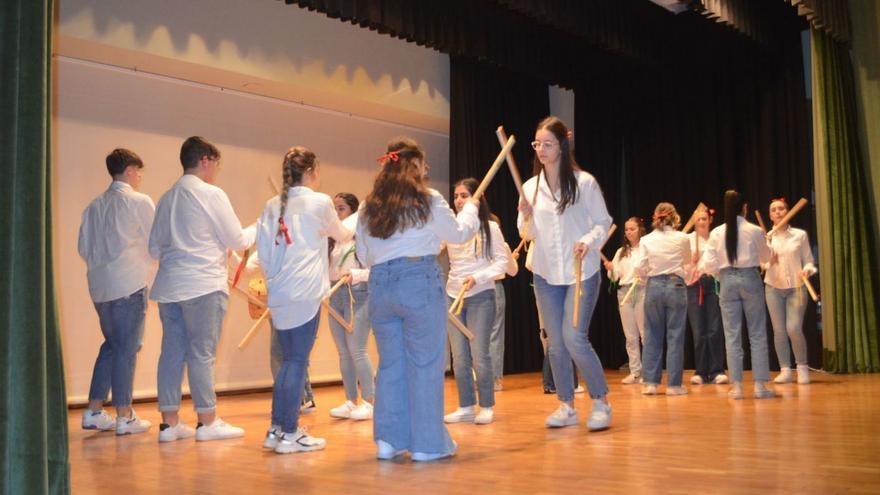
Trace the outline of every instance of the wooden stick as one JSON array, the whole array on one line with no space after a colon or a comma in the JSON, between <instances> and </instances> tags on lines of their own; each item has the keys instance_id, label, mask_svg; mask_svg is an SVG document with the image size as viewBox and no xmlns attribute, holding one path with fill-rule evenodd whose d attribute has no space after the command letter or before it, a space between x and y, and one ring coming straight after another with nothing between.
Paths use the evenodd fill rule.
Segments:
<instances>
[{"instance_id":1,"label":"wooden stick","mask_svg":"<svg viewBox=\"0 0 880 495\"><path fill-rule=\"evenodd\" d=\"M497 171L498 170L515 143L515 137L511 135L492 165L473 195L473 198L478 200L486 190Z\"/></svg>"},{"instance_id":2,"label":"wooden stick","mask_svg":"<svg viewBox=\"0 0 880 495\"><path fill-rule=\"evenodd\" d=\"M801 198L788 212L767 234L768 238L769 237L773 236L779 229L788 224L789 221L804 207L809 203L805 198Z\"/></svg>"},{"instance_id":3,"label":"wooden stick","mask_svg":"<svg viewBox=\"0 0 880 495\"><path fill-rule=\"evenodd\" d=\"M512 253L512 256L518 256L520 252L523 248L527 242L525 238L523 238L519 243Z\"/></svg>"},{"instance_id":4,"label":"wooden stick","mask_svg":"<svg viewBox=\"0 0 880 495\"><path fill-rule=\"evenodd\" d=\"M572 322L573 328L577 329L579 321L579 311L581 292L581 284L582 266L583 262L582 258L577 258L575 262L575 289L573 309L573 317Z\"/></svg>"},{"instance_id":5,"label":"wooden stick","mask_svg":"<svg viewBox=\"0 0 880 495\"><path fill-rule=\"evenodd\" d=\"M765 234L767 234L767 230L766 225L763 220L761 213L757 210L755 210L754 213L760 227L764 233Z\"/></svg>"},{"instance_id":6,"label":"wooden stick","mask_svg":"<svg viewBox=\"0 0 880 495\"><path fill-rule=\"evenodd\" d=\"M621 301L619 306L622 307L626 304L633 294L637 284L638 284L638 279L634 280L629 289L622 300Z\"/></svg>"},{"instance_id":7,"label":"wooden stick","mask_svg":"<svg viewBox=\"0 0 880 495\"><path fill-rule=\"evenodd\" d=\"M244 337L241 341L237 346L239 350L243 350L255 336L257 331L265 319L270 315L270 311L266 309L256 322L253 325L250 330L246 333Z\"/></svg>"},{"instance_id":8,"label":"wooden stick","mask_svg":"<svg viewBox=\"0 0 880 495\"><path fill-rule=\"evenodd\" d=\"M517 167L512 152L508 152L505 157L520 198L524 198L526 197L523 190L522 181ZM496 135L499 141L499 143L503 148L508 140L506 133L502 125L496 129Z\"/></svg>"},{"instance_id":9,"label":"wooden stick","mask_svg":"<svg viewBox=\"0 0 880 495\"><path fill-rule=\"evenodd\" d=\"M686 234L690 232L693 227L695 223L697 214L702 210L707 210L708 208L704 203L700 202L695 209L690 218L682 230Z\"/></svg>"},{"instance_id":10,"label":"wooden stick","mask_svg":"<svg viewBox=\"0 0 880 495\"><path fill-rule=\"evenodd\" d=\"M350 323L343 318L329 303L329 300L325 298L322 301L322 305L326 308L328 315L338 322L348 333L352 333L353 329Z\"/></svg>"},{"instance_id":11,"label":"wooden stick","mask_svg":"<svg viewBox=\"0 0 880 495\"><path fill-rule=\"evenodd\" d=\"M351 276L352 275L348 274L339 279L335 285L330 289L326 297L328 299L334 295L337 290L350 280Z\"/></svg>"},{"instance_id":12,"label":"wooden stick","mask_svg":"<svg viewBox=\"0 0 880 495\"><path fill-rule=\"evenodd\" d=\"M802 279L808 291L810 296L814 302L818 302L819 297L811 283L806 275L802 275Z\"/></svg>"},{"instance_id":13,"label":"wooden stick","mask_svg":"<svg viewBox=\"0 0 880 495\"><path fill-rule=\"evenodd\" d=\"M232 289L236 290L238 293L242 294L247 297L248 301L257 306L262 308L266 308L267 304L253 296L244 289L240 288L236 286L232 285L232 282L228 280L228 282Z\"/></svg>"},{"instance_id":14,"label":"wooden stick","mask_svg":"<svg viewBox=\"0 0 880 495\"><path fill-rule=\"evenodd\" d=\"M475 335L453 314L447 313L448 319L457 329L471 341L475 339Z\"/></svg>"},{"instance_id":15,"label":"wooden stick","mask_svg":"<svg viewBox=\"0 0 880 495\"><path fill-rule=\"evenodd\" d=\"M616 230L617 228L616 224L612 224L609 229L606 238L603 242L599 249L600 257L603 262L609 262L608 258L602 253L602 250L607 243L610 239L612 235Z\"/></svg>"}]
</instances>

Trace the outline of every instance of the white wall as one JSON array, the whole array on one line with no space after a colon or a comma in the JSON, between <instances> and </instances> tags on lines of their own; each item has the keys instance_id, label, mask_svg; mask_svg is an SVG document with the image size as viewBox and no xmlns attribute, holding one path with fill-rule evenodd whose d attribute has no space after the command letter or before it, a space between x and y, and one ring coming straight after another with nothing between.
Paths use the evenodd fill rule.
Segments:
<instances>
[{"instance_id":1,"label":"white wall","mask_svg":"<svg viewBox=\"0 0 880 495\"><path fill-rule=\"evenodd\" d=\"M69 401L85 401L93 364L101 339L96 315L88 297L85 266L75 252L81 210L109 184L103 158L114 147L128 147L141 155L146 165L142 191L157 199L180 176L179 146L188 135L203 135L220 147L225 162L217 184L227 192L243 224L254 222L271 193L267 176L279 173L282 153L294 143L311 147L322 162L322 192L350 191L362 198L371 186L375 163L390 138L402 134L413 136L424 146L431 160L435 188L448 190L448 134L414 124L413 113L448 119L448 58L434 52L271 0L253 2L223 1L157 2L61 0L58 30L73 50L60 49L56 58L53 167L56 273ZM130 56L185 59L190 75L208 74L218 64L246 78L253 71L309 95L339 93L333 105L311 106L217 86L197 79L182 80L177 73L157 75L107 63L119 59L105 54L106 45ZM261 333L243 353L235 347L251 324L244 299L232 294L219 348L216 375L219 390L269 385L268 332ZM157 307L151 302L135 380L135 397L155 396L155 376L161 338ZM337 353L324 323L310 364L313 381L339 379ZM361 108L380 109L379 114L360 115ZM156 64L175 72L182 65ZM370 107L359 106L357 102L369 101ZM398 108L407 104L408 115Z\"/></svg>"}]
</instances>

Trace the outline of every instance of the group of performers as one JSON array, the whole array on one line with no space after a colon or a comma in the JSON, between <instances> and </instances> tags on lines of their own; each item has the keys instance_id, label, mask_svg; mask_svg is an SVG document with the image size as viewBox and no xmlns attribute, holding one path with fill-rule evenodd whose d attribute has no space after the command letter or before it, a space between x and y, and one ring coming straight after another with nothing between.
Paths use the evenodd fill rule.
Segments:
<instances>
[{"instance_id":1,"label":"group of performers","mask_svg":"<svg viewBox=\"0 0 880 495\"><path fill-rule=\"evenodd\" d=\"M500 389L504 294L500 279L517 274L520 247L511 252L483 194L499 163L510 158L511 137L483 182L468 177L454 184L453 208L427 183L428 159L418 143L408 138L393 139L381 157L373 189L361 203L352 193L320 194L320 162L312 151L299 145L287 150L282 161L283 184L254 225L243 229L224 191L212 184L220 169L220 151L201 137L190 137L181 148L182 177L154 204L138 191L144 162L133 152L117 148L105 160L113 182L84 212L78 249L88 266L89 288L105 339L95 364L83 428L127 434L149 431L151 423L138 417L131 406L133 371L142 339L148 294L146 277L155 259L160 267L148 296L158 303L164 333L158 368L159 442L193 438L203 441L242 437L244 430L224 422L216 413L213 366L231 285L235 288L242 270L261 272L267 294L263 303L271 318L274 385L270 426L262 446L280 453L320 450L327 443L299 426L310 353L315 342L322 304L332 316L330 328L339 356L346 401L329 412L335 418L373 419L377 459L392 459L409 451L414 462L451 457L457 448L444 423L493 423L496 390ZM587 335L601 283L600 259L616 285L629 362L625 384L641 384L644 395L656 395L662 380L662 353L666 339L666 396L682 395L685 316L694 330L697 369L690 383L730 384L729 397L742 399L742 315L747 319L756 399L771 397L764 302L769 307L781 369L777 384L792 381L789 338L795 353L798 383L810 383L801 321L806 307L805 281L816 271L805 232L786 225L791 216L784 198L770 202L771 236L746 220L747 206L738 191L724 193L724 223L710 231L715 211L701 206L691 217L694 233L679 232L681 217L673 204L660 202L654 210L650 235L642 219L634 217L624 223L624 242L610 261L601 252L613 226L598 182L575 162L568 127L552 115L538 124L533 143L533 176L521 185L517 224L527 255L559 405L546 419L547 427L567 427L579 422L574 402L576 367L593 402L585 425L592 431L608 429L613 416L603 367ZM459 408L444 416L444 376L447 338L452 352ZM192 429L178 416L185 367L199 424ZM374 334L380 359L375 377L366 349L370 329ZM437 255L446 248L451 267L444 293ZM229 251L245 251L232 282L227 265ZM111 390L116 419L102 408ZM725 350L730 379L724 374Z\"/></svg>"}]
</instances>

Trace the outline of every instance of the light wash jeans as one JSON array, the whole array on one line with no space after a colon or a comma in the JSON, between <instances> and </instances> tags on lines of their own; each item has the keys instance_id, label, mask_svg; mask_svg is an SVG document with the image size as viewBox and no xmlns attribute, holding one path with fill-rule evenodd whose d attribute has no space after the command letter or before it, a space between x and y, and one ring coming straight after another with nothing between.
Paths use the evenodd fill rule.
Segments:
<instances>
[{"instance_id":1,"label":"light wash jeans","mask_svg":"<svg viewBox=\"0 0 880 495\"><path fill-rule=\"evenodd\" d=\"M667 386L677 387L682 385L684 351L684 340L687 306L687 291L685 283L682 278L676 275L659 275L648 278L644 306L646 328L644 356L644 383L660 384L662 379L662 359L664 340L667 348L666 356Z\"/></svg>"},{"instance_id":2,"label":"light wash jeans","mask_svg":"<svg viewBox=\"0 0 880 495\"><path fill-rule=\"evenodd\" d=\"M133 377L137 359L137 353L141 349L147 303L147 289L143 288L130 295L110 301L94 304L99 318L100 328L105 340L100 347L93 371L88 399L106 401L112 387L112 405L118 408L131 406L132 400Z\"/></svg>"},{"instance_id":3,"label":"light wash jeans","mask_svg":"<svg viewBox=\"0 0 880 495\"><path fill-rule=\"evenodd\" d=\"M282 365L284 359L283 352L283 348L278 336L277 330L271 322L270 318L271 331L270 344L270 369L273 380L275 380ZM305 381L303 389L303 394L302 403L310 402L314 401L314 397L309 375L307 362L305 373Z\"/></svg>"},{"instance_id":4,"label":"light wash jeans","mask_svg":"<svg viewBox=\"0 0 880 495\"><path fill-rule=\"evenodd\" d=\"M358 398L358 382L360 386L362 399L370 402L374 401L374 383L373 368L367 353L367 346L370 329L368 310L368 288L366 283L361 283L351 287L351 295L347 286L343 286L333 294L330 300L330 305L345 319L353 323L353 332L349 333L333 318L329 318L329 326L338 352L340 367L346 399L356 403ZM351 296L354 296L354 317L352 318Z\"/></svg>"},{"instance_id":5,"label":"light wash jeans","mask_svg":"<svg viewBox=\"0 0 880 495\"><path fill-rule=\"evenodd\" d=\"M572 401L574 393L572 359L585 381L591 397L595 399L604 397L608 392L608 386L601 363L588 338L589 324L597 301L600 284L599 271L580 283L582 288L579 309L580 314L577 329L572 326L575 285L551 285L538 275L534 275L534 289L548 338L548 351L558 399L565 402Z\"/></svg>"},{"instance_id":6,"label":"light wash jeans","mask_svg":"<svg viewBox=\"0 0 880 495\"><path fill-rule=\"evenodd\" d=\"M624 306L620 305L629 289L630 285L619 287L617 294L619 312L626 343L625 346L629 360L628 364L630 373L639 377L642 373L641 346L645 339L645 288L641 286L636 287L629 301Z\"/></svg>"},{"instance_id":7,"label":"light wash jeans","mask_svg":"<svg viewBox=\"0 0 880 495\"><path fill-rule=\"evenodd\" d=\"M163 333L161 349L158 365L158 395L160 411L179 411L184 366L187 370L190 390L196 411L200 413L214 412L216 405L216 396L214 388L214 364L216 357L216 349L227 307L228 295L220 290L191 299L172 303L159 303L160 318L163 326Z\"/></svg>"},{"instance_id":8,"label":"light wash jeans","mask_svg":"<svg viewBox=\"0 0 880 495\"><path fill-rule=\"evenodd\" d=\"M464 299L463 308L459 317L463 324L474 333L475 339L471 342L456 328L449 323L448 328L449 339L453 357L453 367L458 393L460 407L470 407L476 404L474 385L473 369L476 375L479 394L479 403L481 407L493 407L495 402L494 395L494 383L492 363L490 353L490 339L495 312L495 290L485 290ZM448 300L449 306L455 300L449 296Z\"/></svg>"},{"instance_id":9,"label":"light wash jeans","mask_svg":"<svg viewBox=\"0 0 880 495\"><path fill-rule=\"evenodd\" d=\"M376 340L380 359L376 381L376 391L374 415L374 439L385 441L396 449L405 449L415 452L446 455L454 451L454 444L444 424L444 381L446 326L446 302L435 255L410 258L397 258L371 267L369 282L369 316Z\"/></svg>"},{"instance_id":10,"label":"light wash jeans","mask_svg":"<svg viewBox=\"0 0 880 495\"><path fill-rule=\"evenodd\" d=\"M503 281L497 280L494 287L495 293L495 316L490 337L490 351L494 380L500 380L503 378L505 339L505 324L506 296Z\"/></svg>"},{"instance_id":11,"label":"light wash jeans","mask_svg":"<svg viewBox=\"0 0 880 495\"><path fill-rule=\"evenodd\" d=\"M806 287L802 286L797 288L778 289L766 284L766 301L769 312L774 333L774 342L780 367L791 368L791 351L793 348L796 365L808 365L807 346L802 327L807 301ZM791 346L788 344L791 338Z\"/></svg>"},{"instance_id":12,"label":"light wash jeans","mask_svg":"<svg viewBox=\"0 0 880 495\"><path fill-rule=\"evenodd\" d=\"M688 287L688 319L693 333L695 357L695 371L706 383L710 383L719 375L724 373L725 361L725 345L718 296L715 291L715 279L708 275L703 275L699 281ZM700 291L702 287L702 304L700 304Z\"/></svg>"},{"instance_id":13,"label":"light wash jeans","mask_svg":"<svg viewBox=\"0 0 880 495\"><path fill-rule=\"evenodd\" d=\"M313 318L301 326L283 330L277 330L277 337L282 347L283 359L281 367L275 377L272 400L272 424L280 426L283 432L292 433L296 431L300 414L300 405L303 399L305 379L310 353L314 345L320 317L320 310Z\"/></svg>"},{"instance_id":14,"label":"light wash jeans","mask_svg":"<svg viewBox=\"0 0 880 495\"><path fill-rule=\"evenodd\" d=\"M742 382L743 373L742 325L744 312L748 329L753 377L754 381L769 382L769 372L764 285L756 266L748 268L726 268L720 271L719 279L721 286L719 301L724 329L728 367L733 382Z\"/></svg>"}]
</instances>

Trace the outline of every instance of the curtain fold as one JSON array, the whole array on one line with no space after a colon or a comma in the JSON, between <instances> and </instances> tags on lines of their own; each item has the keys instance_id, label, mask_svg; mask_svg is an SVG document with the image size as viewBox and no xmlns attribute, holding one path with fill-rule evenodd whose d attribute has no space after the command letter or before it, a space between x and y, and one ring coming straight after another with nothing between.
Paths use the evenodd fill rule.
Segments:
<instances>
[{"instance_id":1,"label":"curtain fold","mask_svg":"<svg viewBox=\"0 0 880 495\"><path fill-rule=\"evenodd\" d=\"M0 110L3 123L0 133L0 160L4 179L0 185L0 215L7 220L0 248L3 278L0 287L0 301L3 327L0 333L0 485L0 494L70 492L68 456L67 417L62 357L54 288L52 253L50 145L51 95L51 39L53 4L52 0L9 0L0 4L0 54L3 61L0 80Z\"/></svg>"},{"instance_id":2,"label":"curtain fold","mask_svg":"<svg viewBox=\"0 0 880 495\"><path fill-rule=\"evenodd\" d=\"M875 223L870 203L869 180L859 143L855 86L848 47L824 31L813 28L811 32L813 71L813 104L815 169L820 218L821 265L824 275L821 285L823 297L823 339L826 369L836 372L880 372L880 358L877 327L878 275L876 268L877 234L870 226Z\"/></svg>"},{"instance_id":3,"label":"curtain fold","mask_svg":"<svg viewBox=\"0 0 880 495\"><path fill-rule=\"evenodd\" d=\"M533 78L525 77L495 66L465 57L453 56L451 62L450 157L450 187L463 178L472 177L481 180L501 149L495 134L496 127L503 125L508 135L514 135L517 140L513 153L523 182L532 175L532 150L528 143L533 140L535 126L550 112L548 86ZM520 264L520 273L515 277L505 279L507 299L506 318L505 373L511 373L541 369L543 352L538 333L538 324L530 273ZM518 197L509 169L505 164L498 172L486 193L491 210L499 217L506 242L514 250L520 239L516 225Z\"/></svg>"}]
</instances>

